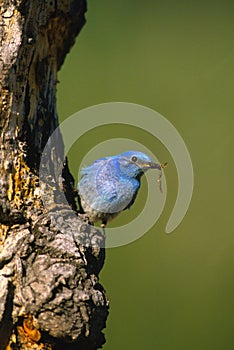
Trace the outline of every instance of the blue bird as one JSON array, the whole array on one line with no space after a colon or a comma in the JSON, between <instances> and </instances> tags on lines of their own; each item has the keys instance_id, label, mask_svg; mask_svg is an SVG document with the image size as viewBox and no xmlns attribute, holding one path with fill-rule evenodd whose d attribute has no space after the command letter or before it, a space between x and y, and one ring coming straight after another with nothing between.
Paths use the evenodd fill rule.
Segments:
<instances>
[{"instance_id":1,"label":"blue bird","mask_svg":"<svg viewBox=\"0 0 234 350\"><path fill-rule=\"evenodd\" d=\"M160 172L158 181L160 182L163 166L153 162L149 156L141 152L135 151L128 151L120 154L99 159L81 170L81 178L78 184L78 190L80 206L87 215L91 222L101 221L103 227L111 220L124 210L131 207L135 200L140 186L140 181L143 174L149 169L158 169Z\"/></svg>"}]
</instances>

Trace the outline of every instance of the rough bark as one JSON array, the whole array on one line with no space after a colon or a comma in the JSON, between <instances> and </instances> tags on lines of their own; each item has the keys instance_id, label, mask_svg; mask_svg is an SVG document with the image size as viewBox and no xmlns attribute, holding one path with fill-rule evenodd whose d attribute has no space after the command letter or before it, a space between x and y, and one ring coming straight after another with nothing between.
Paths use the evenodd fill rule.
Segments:
<instances>
[{"instance_id":1,"label":"rough bark","mask_svg":"<svg viewBox=\"0 0 234 350\"><path fill-rule=\"evenodd\" d=\"M105 340L102 333L108 312L108 303L105 292L98 280L98 275L104 263L103 234L74 215L76 210L75 193L73 189L73 180L63 154L63 147L56 147L63 142L60 133L56 133L57 142L48 149L47 160L41 169L50 175L39 180L39 173L41 154L50 135L58 126L55 95L56 91L57 73L76 37L85 22L84 15L86 8L86 0L33 0L0 0L0 184L1 188L0 195L0 349L99 349ZM42 196L48 198L50 205L45 208ZM60 200L65 192L67 205Z\"/></svg>"}]
</instances>

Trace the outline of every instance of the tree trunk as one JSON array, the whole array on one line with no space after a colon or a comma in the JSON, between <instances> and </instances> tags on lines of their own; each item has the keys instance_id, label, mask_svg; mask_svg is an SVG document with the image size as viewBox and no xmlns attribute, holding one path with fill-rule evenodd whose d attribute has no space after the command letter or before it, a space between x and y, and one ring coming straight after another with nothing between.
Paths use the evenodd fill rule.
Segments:
<instances>
[{"instance_id":1,"label":"tree trunk","mask_svg":"<svg viewBox=\"0 0 234 350\"><path fill-rule=\"evenodd\" d=\"M46 161L41 165L41 155L49 137L58 125L55 95L56 91L57 73L74 41L85 22L84 15L86 8L85 0L5 0L0 1L0 181L1 185L0 198L0 350L21 349L84 349L88 350L100 348L105 341L102 333L108 313L108 303L105 292L98 280L98 275L104 262L104 235L81 220L77 214L75 198L76 194L73 188L73 180L63 153L62 139L58 130L56 134L56 141L46 151ZM43 206L45 196L51 205ZM67 204L61 201L65 193ZM46 175L39 178L40 171Z\"/></svg>"}]
</instances>

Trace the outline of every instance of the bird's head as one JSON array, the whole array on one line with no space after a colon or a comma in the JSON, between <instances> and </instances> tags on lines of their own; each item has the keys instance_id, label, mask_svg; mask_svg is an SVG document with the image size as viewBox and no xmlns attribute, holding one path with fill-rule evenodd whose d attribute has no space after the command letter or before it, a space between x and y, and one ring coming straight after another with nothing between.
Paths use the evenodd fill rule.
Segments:
<instances>
[{"instance_id":1,"label":"bird's head","mask_svg":"<svg viewBox=\"0 0 234 350\"><path fill-rule=\"evenodd\" d=\"M141 152L137 151L128 151L123 153L116 156L117 157L120 169L121 172L128 176L136 178L140 176L149 169L157 169L161 171L161 167L159 164L152 162L152 159L147 155Z\"/></svg>"}]
</instances>

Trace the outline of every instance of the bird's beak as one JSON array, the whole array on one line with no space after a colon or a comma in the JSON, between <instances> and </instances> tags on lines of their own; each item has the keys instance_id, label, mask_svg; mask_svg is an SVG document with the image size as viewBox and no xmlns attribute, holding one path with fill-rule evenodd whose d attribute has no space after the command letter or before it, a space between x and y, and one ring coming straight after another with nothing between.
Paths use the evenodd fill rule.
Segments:
<instances>
[{"instance_id":1,"label":"bird's beak","mask_svg":"<svg viewBox=\"0 0 234 350\"><path fill-rule=\"evenodd\" d=\"M160 165L156 163L150 162L145 163L143 164L143 168L148 169L157 169L161 171L161 165Z\"/></svg>"}]
</instances>

